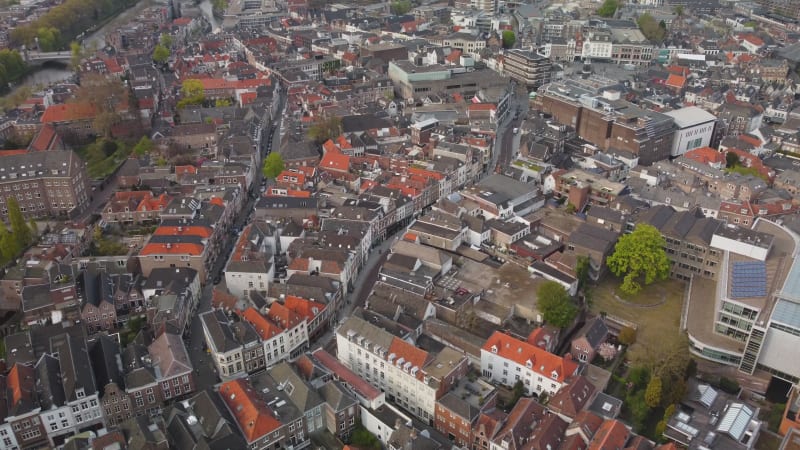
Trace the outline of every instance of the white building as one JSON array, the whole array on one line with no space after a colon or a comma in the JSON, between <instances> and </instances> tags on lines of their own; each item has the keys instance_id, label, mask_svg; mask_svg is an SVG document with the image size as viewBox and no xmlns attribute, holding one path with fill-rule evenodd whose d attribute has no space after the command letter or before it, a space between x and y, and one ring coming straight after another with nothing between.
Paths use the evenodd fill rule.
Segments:
<instances>
[{"instance_id":1,"label":"white building","mask_svg":"<svg viewBox=\"0 0 800 450\"><path fill-rule=\"evenodd\" d=\"M275 228L264 222L258 221L250 224L244 229L238 238L225 268L225 277L226 285L230 293L237 297L245 297L250 290L264 291L268 290L269 283L274 277L274 267L272 258L276 250L277 234Z\"/></svg>"},{"instance_id":2,"label":"white building","mask_svg":"<svg viewBox=\"0 0 800 450\"><path fill-rule=\"evenodd\" d=\"M204 336L213 360L221 379L225 381L242 376L246 374L242 351L243 347L236 340L229 324L229 320L222 310L216 309L199 315L203 326Z\"/></svg>"},{"instance_id":3,"label":"white building","mask_svg":"<svg viewBox=\"0 0 800 450\"><path fill-rule=\"evenodd\" d=\"M352 371L374 386L386 392L388 399L397 404L424 421L430 424L434 417L436 400L450 389L452 385L465 375L468 368L468 359L462 354L448 347L441 351L438 355L434 355L358 317L352 316L337 329L337 355L339 360Z\"/></svg>"},{"instance_id":4,"label":"white building","mask_svg":"<svg viewBox=\"0 0 800 450\"><path fill-rule=\"evenodd\" d=\"M509 386L513 386L517 381L522 380L527 394L541 395L544 391L550 398L566 383L568 378L577 374L579 366L570 356L562 357L552 354L541 348L510 336L497 330L486 342L481 350L481 371L483 376L495 382Z\"/></svg>"},{"instance_id":5,"label":"white building","mask_svg":"<svg viewBox=\"0 0 800 450\"><path fill-rule=\"evenodd\" d=\"M697 148L709 146L713 135L716 122L716 116L696 106L691 106L663 113L666 115L673 118L676 128L671 154L672 157L677 157L689 151Z\"/></svg>"}]
</instances>

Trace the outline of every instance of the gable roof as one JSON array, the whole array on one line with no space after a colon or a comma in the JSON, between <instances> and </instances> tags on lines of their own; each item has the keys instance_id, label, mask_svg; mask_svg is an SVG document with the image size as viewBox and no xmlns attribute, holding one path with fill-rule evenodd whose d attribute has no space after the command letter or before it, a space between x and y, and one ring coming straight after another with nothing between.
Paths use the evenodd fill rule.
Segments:
<instances>
[{"instance_id":1,"label":"gable roof","mask_svg":"<svg viewBox=\"0 0 800 450\"><path fill-rule=\"evenodd\" d=\"M219 388L219 392L229 410L234 417L241 431L248 443L256 441L281 427L281 423L274 417L273 412L268 406L265 400L252 386L249 381L239 379L222 383Z\"/></svg>"},{"instance_id":2,"label":"gable roof","mask_svg":"<svg viewBox=\"0 0 800 450\"><path fill-rule=\"evenodd\" d=\"M579 365L569 357L560 357L534 345L510 336L500 331L495 331L485 343L482 348L483 351L493 353L502 358L510 360L522 366L528 366L534 371L548 378L560 382L564 382L566 378L574 374ZM552 377L554 372L557 377Z\"/></svg>"},{"instance_id":3,"label":"gable roof","mask_svg":"<svg viewBox=\"0 0 800 450\"><path fill-rule=\"evenodd\" d=\"M148 348L149 352L153 358L154 363L159 366L161 373L161 378L170 378L192 372L192 366L187 353L186 348L180 336L166 332L160 335Z\"/></svg>"},{"instance_id":4,"label":"gable roof","mask_svg":"<svg viewBox=\"0 0 800 450\"><path fill-rule=\"evenodd\" d=\"M254 327L256 331L263 340L268 340L276 336L284 331L281 327L277 325L262 315L253 307L248 307L242 314L242 318L250 323Z\"/></svg>"},{"instance_id":5,"label":"gable roof","mask_svg":"<svg viewBox=\"0 0 800 450\"><path fill-rule=\"evenodd\" d=\"M549 408L568 417L575 418L587 404L596 390L595 386L584 376L577 376L569 384L562 386L560 390L552 397L548 404Z\"/></svg>"},{"instance_id":6,"label":"gable roof","mask_svg":"<svg viewBox=\"0 0 800 450\"><path fill-rule=\"evenodd\" d=\"M630 434L629 430L623 423L616 420L606 420L600 427L589 444L588 450L614 450L624 448L626 442Z\"/></svg>"}]
</instances>

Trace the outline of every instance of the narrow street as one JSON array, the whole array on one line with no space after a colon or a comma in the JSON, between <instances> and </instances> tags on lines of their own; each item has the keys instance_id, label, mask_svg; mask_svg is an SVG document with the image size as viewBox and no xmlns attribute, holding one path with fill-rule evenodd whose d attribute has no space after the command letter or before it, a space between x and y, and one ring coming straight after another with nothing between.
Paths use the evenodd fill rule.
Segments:
<instances>
[{"instance_id":1,"label":"narrow street","mask_svg":"<svg viewBox=\"0 0 800 450\"><path fill-rule=\"evenodd\" d=\"M199 303L195 316L191 324L189 337L185 339L190 359L196 371L196 381L198 390L217 384L219 380L215 367L210 355L206 352L202 322L197 319L200 314L211 309L212 292L214 287L213 280L223 270L237 238L236 233L228 233L223 249L208 274L208 282L203 286ZM280 107L274 116L277 119L271 145L265 144L270 134L271 129L263 130L266 139L259 150L259 166L251 189L255 194L245 193L248 197L243 208L230 228L236 229L244 226L258 199L258 191L262 177L260 167L268 150L275 148L280 145L280 124L283 105L285 104L285 94L280 90Z\"/></svg>"}]
</instances>

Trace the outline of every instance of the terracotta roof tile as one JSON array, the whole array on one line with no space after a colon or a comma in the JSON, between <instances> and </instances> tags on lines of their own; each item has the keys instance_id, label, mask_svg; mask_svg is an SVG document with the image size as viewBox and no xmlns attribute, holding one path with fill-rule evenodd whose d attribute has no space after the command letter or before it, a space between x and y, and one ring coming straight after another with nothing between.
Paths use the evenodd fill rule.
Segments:
<instances>
[{"instance_id":1,"label":"terracotta roof tile","mask_svg":"<svg viewBox=\"0 0 800 450\"><path fill-rule=\"evenodd\" d=\"M286 329L290 329L295 327L301 323L303 319L298 313L290 309L278 302L273 302L267 312L267 317L280 326Z\"/></svg>"},{"instance_id":2,"label":"terracotta roof tile","mask_svg":"<svg viewBox=\"0 0 800 450\"><path fill-rule=\"evenodd\" d=\"M41 123L55 123L94 119L96 112L94 107L88 104L74 103L66 103L48 106L41 118Z\"/></svg>"},{"instance_id":3,"label":"terracotta roof tile","mask_svg":"<svg viewBox=\"0 0 800 450\"><path fill-rule=\"evenodd\" d=\"M558 356L527 342L519 340L499 331L495 332L485 343L481 350L497 354L499 357L513 361L525 367L530 360L532 370L548 378L552 378L552 373L556 373L556 381L563 382L577 370L578 366L571 358Z\"/></svg>"},{"instance_id":4,"label":"terracotta roof tile","mask_svg":"<svg viewBox=\"0 0 800 450\"><path fill-rule=\"evenodd\" d=\"M247 380L238 379L222 383L219 388L219 392L227 406L237 422L241 431L248 443L253 442L279 429L283 425L274 416L272 411L268 406L265 400L252 386Z\"/></svg>"},{"instance_id":5,"label":"terracotta roof tile","mask_svg":"<svg viewBox=\"0 0 800 450\"><path fill-rule=\"evenodd\" d=\"M399 338L394 337L387 351L389 355L394 354L395 358L392 363L396 365L400 364L401 360L403 366L410 362L409 371L415 367L422 369L428 360L429 356L428 352L409 343ZM424 377L423 370L418 370L415 377L421 381Z\"/></svg>"},{"instance_id":6,"label":"terracotta roof tile","mask_svg":"<svg viewBox=\"0 0 800 450\"><path fill-rule=\"evenodd\" d=\"M262 315L255 309L250 307L242 313L242 318L251 324L259 335L262 340L268 340L278 335L284 331L281 327L277 325Z\"/></svg>"},{"instance_id":7,"label":"terracotta roof tile","mask_svg":"<svg viewBox=\"0 0 800 450\"><path fill-rule=\"evenodd\" d=\"M623 448L630 434L629 430L623 423L616 420L606 420L600 427L589 444L588 450L614 450Z\"/></svg>"},{"instance_id":8,"label":"terracotta roof tile","mask_svg":"<svg viewBox=\"0 0 800 450\"><path fill-rule=\"evenodd\" d=\"M188 243L162 244L163 243L147 243L140 252L140 256L145 256L167 254L187 254L191 256L197 256L202 255L204 251L204 247L200 244Z\"/></svg>"}]
</instances>

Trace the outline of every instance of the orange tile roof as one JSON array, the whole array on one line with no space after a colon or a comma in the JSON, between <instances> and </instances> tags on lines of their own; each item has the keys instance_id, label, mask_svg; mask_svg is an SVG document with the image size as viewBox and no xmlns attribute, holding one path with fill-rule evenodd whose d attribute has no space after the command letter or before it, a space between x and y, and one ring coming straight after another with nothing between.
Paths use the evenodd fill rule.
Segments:
<instances>
[{"instance_id":1,"label":"orange tile roof","mask_svg":"<svg viewBox=\"0 0 800 450\"><path fill-rule=\"evenodd\" d=\"M203 238L209 238L213 231L210 227L196 225L188 226L163 226L163 225L156 228L153 235L192 236L197 236Z\"/></svg>"},{"instance_id":2,"label":"orange tile roof","mask_svg":"<svg viewBox=\"0 0 800 450\"><path fill-rule=\"evenodd\" d=\"M176 243L172 244L154 243L147 243L140 252L140 256L158 255L167 254L181 254L193 256L198 256L203 254L204 249L203 245L191 243Z\"/></svg>"},{"instance_id":3,"label":"orange tile roof","mask_svg":"<svg viewBox=\"0 0 800 450\"><path fill-rule=\"evenodd\" d=\"M274 417L273 412L268 406L265 399L256 391L248 381L241 379L224 382L219 388L219 392L231 413L235 418L243 435L249 443L256 441L277 430L282 426L281 422Z\"/></svg>"},{"instance_id":4,"label":"orange tile roof","mask_svg":"<svg viewBox=\"0 0 800 450\"><path fill-rule=\"evenodd\" d=\"M757 36L751 34L747 34L742 36L742 39L747 41L757 46L762 46L764 45L764 41L760 38Z\"/></svg>"},{"instance_id":5,"label":"orange tile roof","mask_svg":"<svg viewBox=\"0 0 800 450\"><path fill-rule=\"evenodd\" d=\"M162 194L157 197L153 198L150 194L143 198L135 210L139 211L151 211L162 210L168 204L171 199L167 194Z\"/></svg>"},{"instance_id":6,"label":"orange tile roof","mask_svg":"<svg viewBox=\"0 0 800 450\"><path fill-rule=\"evenodd\" d=\"M404 234L403 238L405 241L416 242L418 241L418 237L415 233L411 232L408 232Z\"/></svg>"},{"instance_id":7,"label":"orange tile roof","mask_svg":"<svg viewBox=\"0 0 800 450\"><path fill-rule=\"evenodd\" d=\"M267 317L285 329L290 329L295 327L301 323L304 319L297 313L289 309L279 302L273 302L267 312Z\"/></svg>"},{"instance_id":8,"label":"orange tile roof","mask_svg":"<svg viewBox=\"0 0 800 450\"><path fill-rule=\"evenodd\" d=\"M680 75L670 74L665 83L665 85L672 87L679 88L683 88L686 82L686 78Z\"/></svg>"},{"instance_id":9,"label":"orange tile roof","mask_svg":"<svg viewBox=\"0 0 800 450\"><path fill-rule=\"evenodd\" d=\"M28 153L28 150L24 149L15 149L13 150L0 150L0 157L18 155Z\"/></svg>"},{"instance_id":10,"label":"orange tile roof","mask_svg":"<svg viewBox=\"0 0 800 450\"><path fill-rule=\"evenodd\" d=\"M299 172L288 170L283 170L278 176L278 181L283 182L292 183L305 184L305 180L306 176L303 172ZM297 181L289 181L292 177L297 179Z\"/></svg>"},{"instance_id":11,"label":"orange tile roof","mask_svg":"<svg viewBox=\"0 0 800 450\"><path fill-rule=\"evenodd\" d=\"M627 427L622 423L616 420L606 420L601 426L595 434L592 440L589 444L588 450L611 450L623 448L628 438L630 433Z\"/></svg>"},{"instance_id":12,"label":"orange tile roof","mask_svg":"<svg viewBox=\"0 0 800 450\"><path fill-rule=\"evenodd\" d=\"M311 191L300 190L284 189L276 188L272 188L266 192L265 192L264 196L269 197L283 197L306 198L311 198Z\"/></svg>"},{"instance_id":13,"label":"orange tile roof","mask_svg":"<svg viewBox=\"0 0 800 450\"><path fill-rule=\"evenodd\" d=\"M175 166L175 174L176 176L180 176L186 174L197 174L198 169L195 166L191 165L179 165Z\"/></svg>"},{"instance_id":14,"label":"orange tile roof","mask_svg":"<svg viewBox=\"0 0 800 450\"><path fill-rule=\"evenodd\" d=\"M336 152L329 152L331 151L325 153L320 163L320 168L324 170L331 170L339 172L348 172L350 165L350 157L346 155Z\"/></svg>"},{"instance_id":15,"label":"orange tile roof","mask_svg":"<svg viewBox=\"0 0 800 450\"><path fill-rule=\"evenodd\" d=\"M287 295L284 301L284 306L298 314L300 316L306 319L309 323L325 309L326 305L315 301L291 295Z\"/></svg>"},{"instance_id":16,"label":"orange tile roof","mask_svg":"<svg viewBox=\"0 0 800 450\"><path fill-rule=\"evenodd\" d=\"M340 151L338 147L335 142L331 139L328 139L327 141L322 144L324 154L330 152L334 153L340 153Z\"/></svg>"},{"instance_id":17,"label":"orange tile roof","mask_svg":"<svg viewBox=\"0 0 800 450\"><path fill-rule=\"evenodd\" d=\"M288 270L303 271L308 271L309 265L309 260L306 258L294 258L288 266Z\"/></svg>"},{"instance_id":18,"label":"orange tile roof","mask_svg":"<svg viewBox=\"0 0 800 450\"><path fill-rule=\"evenodd\" d=\"M397 366L402 358L404 366L408 361L410 364L410 368L417 367L418 369L422 369L428 360L429 356L428 352L411 344L406 341L396 337L394 337L387 351L389 355L394 354L395 357L392 363ZM422 370L418 370L415 377L420 380L424 380L424 374Z\"/></svg>"},{"instance_id":19,"label":"orange tile roof","mask_svg":"<svg viewBox=\"0 0 800 450\"><path fill-rule=\"evenodd\" d=\"M44 151L48 150L51 142L56 136L56 131L54 127L50 124L44 124L41 129L29 146L30 150L40 151Z\"/></svg>"},{"instance_id":20,"label":"orange tile roof","mask_svg":"<svg viewBox=\"0 0 800 450\"><path fill-rule=\"evenodd\" d=\"M411 175L417 175L421 176L425 178L432 178L438 181L443 179L444 175L441 173L415 167L408 167L407 171Z\"/></svg>"},{"instance_id":21,"label":"orange tile roof","mask_svg":"<svg viewBox=\"0 0 800 450\"><path fill-rule=\"evenodd\" d=\"M35 387L35 382L34 369L17 363L13 366L6 379L7 396L10 406L19 404L21 401L30 399L33 395Z\"/></svg>"},{"instance_id":22,"label":"orange tile roof","mask_svg":"<svg viewBox=\"0 0 800 450\"><path fill-rule=\"evenodd\" d=\"M242 106L247 105L254 102L257 98L258 94L257 92L245 92L240 95L240 101Z\"/></svg>"},{"instance_id":23,"label":"orange tile roof","mask_svg":"<svg viewBox=\"0 0 800 450\"><path fill-rule=\"evenodd\" d=\"M210 204L219 206L224 207L225 203L224 199L220 197L214 196L209 201Z\"/></svg>"},{"instance_id":24,"label":"orange tile roof","mask_svg":"<svg viewBox=\"0 0 800 450\"><path fill-rule=\"evenodd\" d=\"M251 324L256 330L262 340L268 340L278 335L284 331L281 327L277 325L265 317L252 307L250 307L242 313L242 318Z\"/></svg>"},{"instance_id":25,"label":"orange tile roof","mask_svg":"<svg viewBox=\"0 0 800 450\"><path fill-rule=\"evenodd\" d=\"M742 134L737 137L741 141L747 142L755 147L760 147L762 144L761 140L753 136L748 135L744 134Z\"/></svg>"},{"instance_id":26,"label":"orange tile roof","mask_svg":"<svg viewBox=\"0 0 800 450\"><path fill-rule=\"evenodd\" d=\"M461 50L455 49L456 50L452 50L450 54L445 58L445 61L453 63L458 63L460 59L461 54L462 54Z\"/></svg>"},{"instance_id":27,"label":"orange tile roof","mask_svg":"<svg viewBox=\"0 0 800 450\"><path fill-rule=\"evenodd\" d=\"M93 105L77 103L54 104L47 108L41 118L41 123L53 123L86 120L93 119L97 113Z\"/></svg>"},{"instance_id":28,"label":"orange tile roof","mask_svg":"<svg viewBox=\"0 0 800 450\"><path fill-rule=\"evenodd\" d=\"M558 356L527 342L517 339L499 331L495 331L481 349L491 353L496 353L499 357L513 361L522 366L526 366L530 360L532 370L548 378L552 378L553 371L557 374L557 381L562 382L576 371L578 365L571 358ZM492 352L494 347L497 352Z\"/></svg>"},{"instance_id":29,"label":"orange tile roof","mask_svg":"<svg viewBox=\"0 0 800 450\"><path fill-rule=\"evenodd\" d=\"M725 163L725 155L717 150L710 147L700 147L686 152L683 156L687 158L703 164L720 164Z\"/></svg>"},{"instance_id":30,"label":"orange tile roof","mask_svg":"<svg viewBox=\"0 0 800 450\"><path fill-rule=\"evenodd\" d=\"M496 109L496 105L491 103L471 103L466 107L471 111L489 111L494 110Z\"/></svg>"},{"instance_id":31,"label":"orange tile roof","mask_svg":"<svg viewBox=\"0 0 800 450\"><path fill-rule=\"evenodd\" d=\"M352 146L348 140L342 135L341 135L336 138L336 143L339 147L341 149L350 149L353 147Z\"/></svg>"}]
</instances>

